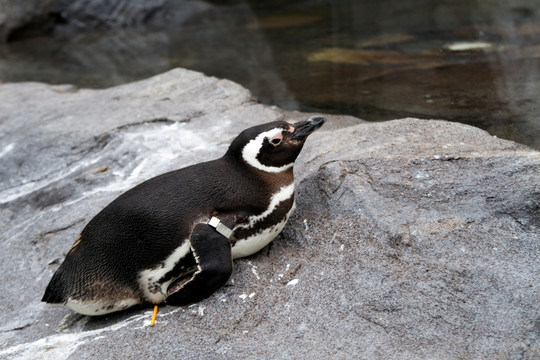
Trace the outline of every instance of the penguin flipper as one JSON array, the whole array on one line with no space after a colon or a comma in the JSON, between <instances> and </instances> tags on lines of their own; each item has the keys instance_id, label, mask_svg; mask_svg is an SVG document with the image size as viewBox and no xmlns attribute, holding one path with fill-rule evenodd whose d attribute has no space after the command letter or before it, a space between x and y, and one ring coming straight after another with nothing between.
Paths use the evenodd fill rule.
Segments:
<instances>
[{"instance_id":1,"label":"penguin flipper","mask_svg":"<svg viewBox=\"0 0 540 360\"><path fill-rule=\"evenodd\" d=\"M190 243L198 268L194 275L179 288L171 291L166 299L167 304L176 306L185 305L197 302L207 297L225 284L232 274L233 268L231 249L230 241L218 232L208 224L198 224L193 231L190 239Z\"/></svg>"}]
</instances>

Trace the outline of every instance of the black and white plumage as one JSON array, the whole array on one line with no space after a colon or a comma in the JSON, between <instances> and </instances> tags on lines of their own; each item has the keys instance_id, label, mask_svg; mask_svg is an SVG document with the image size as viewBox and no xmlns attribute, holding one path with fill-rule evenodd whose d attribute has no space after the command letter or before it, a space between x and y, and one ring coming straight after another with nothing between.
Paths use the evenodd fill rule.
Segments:
<instances>
[{"instance_id":1,"label":"black and white plumage","mask_svg":"<svg viewBox=\"0 0 540 360\"><path fill-rule=\"evenodd\" d=\"M281 232L294 208L294 188L293 165L308 135L323 125L325 118L316 116L291 125L283 120L256 126L243 131L232 143L224 156L215 160L194 165L155 177L137 186L118 197L93 218L82 231L48 285L42 300L51 303L65 303L74 311L89 315L99 315L122 310L134 305L147 303L154 304L165 302L172 305L183 305L196 302L210 295L227 281L232 272L234 259L254 254L265 246ZM213 216L234 233L229 240L208 223Z\"/></svg>"}]
</instances>

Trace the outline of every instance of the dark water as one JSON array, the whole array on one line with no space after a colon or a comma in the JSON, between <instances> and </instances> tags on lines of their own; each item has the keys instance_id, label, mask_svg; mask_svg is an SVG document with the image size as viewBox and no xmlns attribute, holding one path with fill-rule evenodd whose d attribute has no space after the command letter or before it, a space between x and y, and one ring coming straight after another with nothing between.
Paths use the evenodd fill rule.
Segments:
<instances>
[{"instance_id":1,"label":"dark water","mask_svg":"<svg viewBox=\"0 0 540 360\"><path fill-rule=\"evenodd\" d=\"M250 89L263 102L289 109L351 114L367 120L377 121L409 116L452 120L480 127L495 135L540 149L540 4L537 0L507 1L499 0L411 1L383 0L375 1L322 1L235 1L228 5L211 5L174 28L90 32L67 36L48 36L17 41L0 47L0 82L41 81L52 83L72 83L84 87L102 88L148 77L175 67L184 67L235 81Z\"/></svg>"}]
</instances>

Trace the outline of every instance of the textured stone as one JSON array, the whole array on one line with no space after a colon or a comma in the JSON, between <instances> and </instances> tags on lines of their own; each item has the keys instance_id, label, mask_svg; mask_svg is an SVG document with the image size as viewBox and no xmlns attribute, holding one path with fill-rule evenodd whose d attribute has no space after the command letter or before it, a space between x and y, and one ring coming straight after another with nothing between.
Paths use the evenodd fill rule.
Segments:
<instances>
[{"instance_id":1,"label":"textured stone","mask_svg":"<svg viewBox=\"0 0 540 360\"><path fill-rule=\"evenodd\" d=\"M184 22L195 14L208 10L212 6L204 1L152 0L139 1L125 0L100 0L92 1L54 0L43 1L29 0L0 0L0 41L12 40L41 34L48 31L62 33L102 29L114 29L130 27L176 25Z\"/></svg>"},{"instance_id":2,"label":"textured stone","mask_svg":"<svg viewBox=\"0 0 540 360\"><path fill-rule=\"evenodd\" d=\"M31 357L50 359L133 358L164 359L240 358L447 359L536 359L540 357L540 241L540 153L520 145L493 137L481 130L456 123L410 119L368 124L350 117L329 116L327 125L309 138L295 168L297 180L297 210L284 231L268 248L249 258L237 260L232 281L209 298L190 307L161 306L155 327L149 327L151 308L137 309L91 319L73 313L65 307L39 303L46 285L84 224L118 194L139 182L159 173L222 155L231 139L244 127L277 119L296 119L308 116L258 104L245 89L231 82L178 69L147 80L104 90L89 90L29 83L0 85L0 148L0 247L0 270L5 277L0 286L0 357L20 359Z\"/></svg>"}]
</instances>

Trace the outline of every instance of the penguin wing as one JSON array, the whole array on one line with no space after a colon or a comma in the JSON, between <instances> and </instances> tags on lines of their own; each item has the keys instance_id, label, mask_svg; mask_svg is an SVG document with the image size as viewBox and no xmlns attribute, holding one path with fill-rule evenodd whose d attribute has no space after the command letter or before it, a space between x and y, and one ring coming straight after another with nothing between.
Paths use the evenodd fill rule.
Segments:
<instances>
[{"instance_id":1,"label":"penguin wing","mask_svg":"<svg viewBox=\"0 0 540 360\"><path fill-rule=\"evenodd\" d=\"M231 245L229 239L219 233L208 224L197 224L192 233L190 239L190 245L197 264L197 269L191 278L186 281L182 281L171 284L168 288L166 302L171 305L185 305L197 302L209 296L226 283L232 274L233 268L231 249Z\"/></svg>"}]
</instances>

